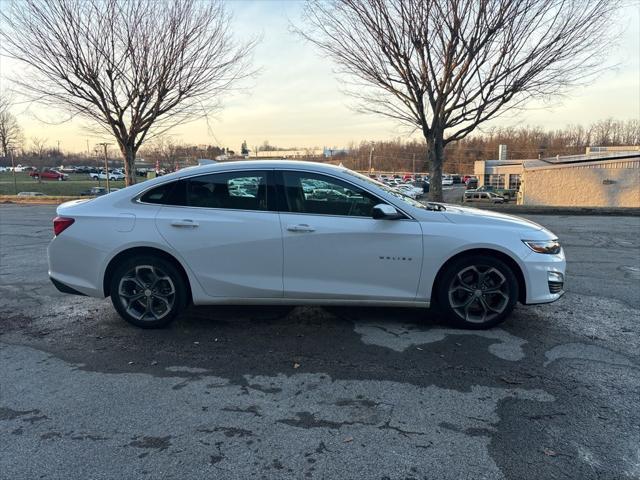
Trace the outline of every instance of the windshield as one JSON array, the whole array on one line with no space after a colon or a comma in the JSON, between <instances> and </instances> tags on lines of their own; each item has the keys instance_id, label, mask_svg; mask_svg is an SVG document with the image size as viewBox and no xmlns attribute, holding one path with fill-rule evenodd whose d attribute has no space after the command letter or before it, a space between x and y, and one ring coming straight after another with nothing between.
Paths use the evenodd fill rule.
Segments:
<instances>
[{"instance_id":1,"label":"windshield","mask_svg":"<svg viewBox=\"0 0 640 480\"><path fill-rule=\"evenodd\" d=\"M354 171L345 168L345 172L379 188L380 189L393 196L416 208L419 208L425 210L446 210L442 204L430 202L424 203L418 201L403 193L396 188L398 187L390 187L383 183Z\"/></svg>"}]
</instances>

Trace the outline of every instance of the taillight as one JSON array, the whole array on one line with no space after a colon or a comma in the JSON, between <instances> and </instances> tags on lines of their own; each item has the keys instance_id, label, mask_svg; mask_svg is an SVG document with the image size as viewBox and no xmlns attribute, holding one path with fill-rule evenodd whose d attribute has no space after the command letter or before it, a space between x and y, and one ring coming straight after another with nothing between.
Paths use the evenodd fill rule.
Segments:
<instances>
[{"instance_id":1,"label":"taillight","mask_svg":"<svg viewBox=\"0 0 640 480\"><path fill-rule=\"evenodd\" d=\"M54 218L53 222L54 230L54 235L57 236L74 223L75 219L67 217L61 217L59 216Z\"/></svg>"}]
</instances>

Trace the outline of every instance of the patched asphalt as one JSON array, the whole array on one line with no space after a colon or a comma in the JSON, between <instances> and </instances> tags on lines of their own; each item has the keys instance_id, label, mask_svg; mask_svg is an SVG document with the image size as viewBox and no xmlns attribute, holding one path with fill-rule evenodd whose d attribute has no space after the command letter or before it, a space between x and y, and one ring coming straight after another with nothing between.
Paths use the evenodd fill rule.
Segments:
<instances>
[{"instance_id":1,"label":"patched asphalt","mask_svg":"<svg viewBox=\"0 0 640 480\"><path fill-rule=\"evenodd\" d=\"M109 301L60 295L47 280L46 251L55 207L2 205L0 215L0 479L220 478L419 479L623 479L640 477L640 217L528 216L561 236L568 256L568 294L555 304L517 308L503 327L479 333L452 329L427 311L415 309L212 307L192 308L166 330L146 331L127 325L115 314Z\"/></svg>"}]
</instances>

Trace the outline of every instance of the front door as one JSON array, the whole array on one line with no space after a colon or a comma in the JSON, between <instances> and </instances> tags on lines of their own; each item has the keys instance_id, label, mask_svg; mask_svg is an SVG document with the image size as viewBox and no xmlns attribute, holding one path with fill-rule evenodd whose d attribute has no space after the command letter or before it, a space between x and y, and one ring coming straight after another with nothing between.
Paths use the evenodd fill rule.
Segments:
<instances>
[{"instance_id":1,"label":"front door","mask_svg":"<svg viewBox=\"0 0 640 480\"><path fill-rule=\"evenodd\" d=\"M411 301L415 299L420 276L423 251L421 224L411 219L377 220L372 218L372 206L384 202L359 187L327 175L298 171L284 171L283 176L285 206L280 215L284 249L284 296L291 298L331 298L361 300Z\"/></svg>"}]
</instances>

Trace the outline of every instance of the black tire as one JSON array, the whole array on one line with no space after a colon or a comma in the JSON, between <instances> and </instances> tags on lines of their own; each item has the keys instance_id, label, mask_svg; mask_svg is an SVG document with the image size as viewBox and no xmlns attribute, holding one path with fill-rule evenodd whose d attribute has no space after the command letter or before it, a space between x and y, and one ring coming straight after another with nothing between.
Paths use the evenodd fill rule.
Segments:
<instances>
[{"instance_id":1,"label":"black tire","mask_svg":"<svg viewBox=\"0 0 640 480\"><path fill-rule=\"evenodd\" d=\"M436 306L451 324L468 329L487 329L502 323L509 316L517 301L519 292L517 279L511 268L502 261L494 257L479 255L460 258L448 266L439 278L436 288Z\"/></svg>"},{"instance_id":2,"label":"black tire","mask_svg":"<svg viewBox=\"0 0 640 480\"><path fill-rule=\"evenodd\" d=\"M160 257L146 255L126 259L114 270L110 283L111 299L115 309L123 319L132 324L142 328L163 328L172 322L178 314L184 310L187 304L187 286L183 277L174 264Z\"/></svg>"}]
</instances>

